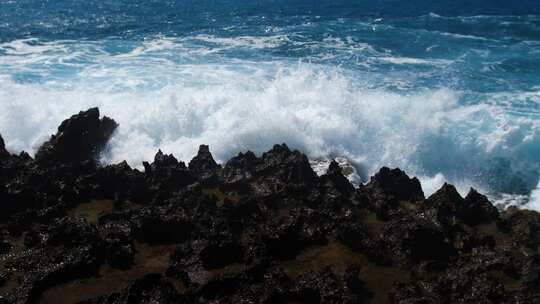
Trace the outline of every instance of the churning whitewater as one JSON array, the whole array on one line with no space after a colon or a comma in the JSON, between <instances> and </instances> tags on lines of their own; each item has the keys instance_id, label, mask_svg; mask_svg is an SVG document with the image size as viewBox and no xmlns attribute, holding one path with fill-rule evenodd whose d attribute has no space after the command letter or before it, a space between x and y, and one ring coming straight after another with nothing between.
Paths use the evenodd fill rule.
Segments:
<instances>
[{"instance_id":1,"label":"churning whitewater","mask_svg":"<svg viewBox=\"0 0 540 304\"><path fill-rule=\"evenodd\" d=\"M426 194L432 193L447 180L464 192L471 186L488 193L500 204L516 204L540 210L540 118L540 15L510 15L503 10L497 15L473 15L424 13L403 16L380 13L376 16L357 12L351 3L318 11L288 11L263 2L256 10L237 10L205 1L175 14L164 4L142 4L120 15L108 1L91 8L79 3L59 12L53 3L45 3L40 11L28 6L32 1L0 1L0 131L10 152L35 152L65 117L92 106L99 106L103 114L115 118L120 126L103 158L106 163L127 160L131 165L140 167L142 161L151 159L158 149L184 160L191 159L200 144L209 144L217 159L223 161L243 150L262 152L281 141L306 153L314 160L342 157L353 165L361 182L383 166L399 167L421 179Z\"/></svg>"}]
</instances>

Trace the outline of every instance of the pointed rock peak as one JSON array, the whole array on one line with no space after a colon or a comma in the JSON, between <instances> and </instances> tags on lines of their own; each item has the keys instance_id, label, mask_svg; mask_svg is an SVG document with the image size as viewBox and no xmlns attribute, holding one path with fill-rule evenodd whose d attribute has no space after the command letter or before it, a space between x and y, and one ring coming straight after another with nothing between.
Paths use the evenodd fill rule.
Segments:
<instances>
[{"instance_id":1,"label":"pointed rock peak","mask_svg":"<svg viewBox=\"0 0 540 304\"><path fill-rule=\"evenodd\" d=\"M399 168L391 169L387 167L382 167L379 171L374 177L376 179L393 179L407 177L405 178L409 179L408 175L403 171Z\"/></svg>"},{"instance_id":2,"label":"pointed rock peak","mask_svg":"<svg viewBox=\"0 0 540 304\"><path fill-rule=\"evenodd\" d=\"M125 160L120 163L116 165L117 168L123 171L131 171L132 169L127 162L127 160L126 162Z\"/></svg>"},{"instance_id":3,"label":"pointed rock peak","mask_svg":"<svg viewBox=\"0 0 540 304\"><path fill-rule=\"evenodd\" d=\"M215 162L211 153L208 145L200 145L196 158L202 159L206 159L214 163L216 163Z\"/></svg>"},{"instance_id":4,"label":"pointed rock peak","mask_svg":"<svg viewBox=\"0 0 540 304\"><path fill-rule=\"evenodd\" d=\"M154 157L154 162L156 162L163 159L164 158L164 154L161 150L160 148Z\"/></svg>"},{"instance_id":5,"label":"pointed rock peak","mask_svg":"<svg viewBox=\"0 0 540 304\"><path fill-rule=\"evenodd\" d=\"M244 153L239 153L238 157L241 158L252 161L257 159L257 156L252 151L248 151Z\"/></svg>"},{"instance_id":6,"label":"pointed rock peak","mask_svg":"<svg viewBox=\"0 0 540 304\"><path fill-rule=\"evenodd\" d=\"M27 152L23 151L18 155L19 159L27 161L31 161L32 159L32 158Z\"/></svg>"},{"instance_id":7,"label":"pointed rock peak","mask_svg":"<svg viewBox=\"0 0 540 304\"><path fill-rule=\"evenodd\" d=\"M491 209L490 212L497 211L497 209L489 200L486 196L481 194L478 192L473 188L471 188L465 199L466 204L470 207L474 207L483 206L484 209Z\"/></svg>"},{"instance_id":8,"label":"pointed rock peak","mask_svg":"<svg viewBox=\"0 0 540 304\"><path fill-rule=\"evenodd\" d=\"M499 215L498 209L489 201L487 197L477 192L475 189L471 188L469 192L465 198L465 205L462 212L463 214L463 219L466 224L473 226L483 223L489 222L497 219Z\"/></svg>"},{"instance_id":9,"label":"pointed rock peak","mask_svg":"<svg viewBox=\"0 0 540 304\"><path fill-rule=\"evenodd\" d=\"M58 129L57 134L53 135L50 140L42 145L36 154L36 160L43 164L48 164L62 162L77 162L96 159L103 149L118 125L115 121L107 117L100 118L99 108L93 108L79 113L62 122Z\"/></svg>"},{"instance_id":10,"label":"pointed rock peak","mask_svg":"<svg viewBox=\"0 0 540 304\"><path fill-rule=\"evenodd\" d=\"M200 145L199 147L198 154L201 155L205 155L210 154L210 150L208 145Z\"/></svg>"},{"instance_id":11,"label":"pointed rock peak","mask_svg":"<svg viewBox=\"0 0 540 304\"><path fill-rule=\"evenodd\" d=\"M454 185L446 183L444 183L442 187L437 192L447 193L459 198L462 199L462 197L460 193L459 193Z\"/></svg>"},{"instance_id":12,"label":"pointed rock peak","mask_svg":"<svg viewBox=\"0 0 540 304\"><path fill-rule=\"evenodd\" d=\"M342 174L342 169L338 162L336 160L332 160L332 161L329 165L327 172L327 174Z\"/></svg>"},{"instance_id":13,"label":"pointed rock peak","mask_svg":"<svg viewBox=\"0 0 540 304\"><path fill-rule=\"evenodd\" d=\"M145 172L150 172L152 169L151 164L150 166L149 162L145 161L142 162Z\"/></svg>"},{"instance_id":14,"label":"pointed rock peak","mask_svg":"<svg viewBox=\"0 0 540 304\"><path fill-rule=\"evenodd\" d=\"M291 153L291 151L288 146L284 143L280 145L274 145L273 148L267 153Z\"/></svg>"},{"instance_id":15,"label":"pointed rock peak","mask_svg":"<svg viewBox=\"0 0 540 304\"><path fill-rule=\"evenodd\" d=\"M178 164L179 163L177 159L171 154L165 154L160 150L158 150L158 151L154 158L154 164L158 166L174 166Z\"/></svg>"},{"instance_id":16,"label":"pointed rock peak","mask_svg":"<svg viewBox=\"0 0 540 304\"><path fill-rule=\"evenodd\" d=\"M332 160L327 171L326 175L321 176L321 180L328 185L329 181L337 190L343 194L348 195L354 192L354 187L349 181L342 173L342 168L336 160Z\"/></svg>"},{"instance_id":17,"label":"pointed rock peak","mask_svg":"<svg viewBox=\"0 0 540 304\"><path fill-rule=\"evenodd\" d=\"M246 153L239 152L238 155L232 158L228 161L226 162L225 167L226 168L241 168L246 169L252 165L254 165L257 160L257 156L252 152L250 151L244 152Z\"/></svg>"},{"instance_id":18,"label":"pointed rock peak","mask_svg":"<svg viewBox=\"0 0 540 304\"><path fill-rule=\"evenodd\" d=\"M82 111L72 116L68 119L63 121L59 127L58 128L58 132L70 131L69 130L76 124L81 124L89 122L94 122L99 120L100 113L98 108L91 108L86 111Z\"/></svg>"},{"instance_id":19,"label":"pointed rock peak","mask_svg":"<svg viewBox=\"0 0 540 304\"><path fill-rule=\"evenodd\" d=\"M393 195L397 200L411 200L415 201L424 199L424 194L419 181L416 177L411 178L403 171L398 168L392 169L386 167L382 167L379 172L372 177L368 187L381 189L385 193Z\"/></svg>"},{"instance_id":20,"label":"pointed rock peak","mask_svg":"<svg viewBox=\"0 0 540 304\"><path fill-rule=\"evenodd\" d=\"M488 198L485 196L479 193L476 189L472 188L471 187L466 197L465 196L465 200L472 202L489 202Z\"/></svg>"},{"instance_id":21,"label":"pointed rock peak","mask_svg":"<svg viewBox=\"0 0 540 304\"><path fill-rule=\"evenodd\" d=\"M221 167L215 161L211 153L208 145L200 145L198 153L190 162L188 166L190 170L199 171L204 171L215 170Z\"/></svg>"},{"instance_id":22,"label":"pointed rock peak","mask_svg":"<svg viewBox=\"0 0 540 304\"><path fill-rule=\"evenodd\" d=\"M9 155L9 154L7 150L5 148L5 144L3 139L1 135L0 136L0 157L10 156Z\"/></svg>"},{"instance_id":23,"label":"pointed rock peak","mask_svg":"<svg viewBox=\"0 0 540 304\"><path fill-rule=\"evenodd\" d=\"M3 139L1 135L0 136L0 151L5 151L5 144Z\"/></svg>"},{"instance_id":24,"label":"pointed rock peak","mask_svg":"<svg viewBox=\"0 0 540 304\"><path fill-rule=\"evenodd\" d=\"M295 183L303 183L307 184L312 183L318 180L316 173L313 170L306 155L296 150L292 152L285 143L281 145L275 145L270 151L263 153L261 157L257 162L256 175L277 178L284 182Z\"/></svg>"},{"instance_id":25,"label":"pointed rock peak","mask_svg":"<svg viewBox=\"0 0 540 304\"><path fill-rule=\"evenodd\" d=\"M444 183L444 185L438 191L431 195L428 199L428 201L434 202L439 201L450 202L459 203L463 202L463 198L462 197L454 186L450 184L446 183Z\"/></svg>"},{"instance_id":26,"label":"pointed rock peak","mask_svg":"<svg viewBox=\"0 0 540 304\"><path fill-rule=\"evenodd\" d=\"M257 159L257 157L253 152L248 150L247 152L243 153L244 152L239 152L238 155L232 158L227 162L230 162L244 161L253 161Z\"/></svg>"}]
</instances>

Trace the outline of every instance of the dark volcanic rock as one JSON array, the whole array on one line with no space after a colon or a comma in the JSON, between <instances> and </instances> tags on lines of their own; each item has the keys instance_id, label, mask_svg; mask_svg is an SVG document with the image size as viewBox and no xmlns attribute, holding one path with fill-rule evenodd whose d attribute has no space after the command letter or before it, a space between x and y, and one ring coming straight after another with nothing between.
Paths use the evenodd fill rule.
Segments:
<instances>
[{"instance_id":1,"label":"dark volcanic rock","mask_svg":"<svg viewBox=\"0 0 540 304\"><path fill-rule=\"evenodd\" d=\"M396 260L401 263L406 264L409 260L415 263L428 260L437 261L445 263L449 261L450 257L454 255L455 251L449 243L442 231L434 224L422 218L406 218L398 218L394 219L385 225L383 234L384 240L388 244L392 251Z\"/></svg>"},{"instance_id":2,"label":"dark volcanic rock","mask_svg":"<svg viewBox=\"0 0 540 304\"><path fill-rule=\"evenodd\" d=\"M448 183L426 200L417 178L410 178L401 170L384 168L372 178L370 183L354 190L335 161L331 163L326 174L318 177L311 168L306 155L279 144L259 157L251 152L242 153L228 161L223 168L215 162L207 146L200 146L198 155L187 166L173 156L158 152L152 163L144 163L144 173L124 163L103 166L94 161L117 125L108 118L99 119L99 110L91 109L66 120L49 142L45 143L34 160L26 153L8 155L0 137L0 303L273 303L536 303L540 301L540 215L536 212L512 208L499 212L486 197L473 190L464 198Z\"/></svg>"},{"instance_id":3,"label":"dark volcanic rock","mask_svg":"<svg viewBox=\"0 0 540 304\"><path fill-rule=\"evenodd\" d=\"M223 170L224 184L224 189L232 189L243 192L254 190L261 195L268 195L272 193L277 193L286 189L296 189L308 187L313 187L318 180L316 173L312 169L306 156L298 151L292 151L284 144L280 145L275 145L270 151L266 152L258 159L252 152L241 153L236 157L227 162Z\"/></svg>"},{"instance_id":4,"label":"dark volcanic rock","mask_svg":"<svg viewBox=\"0 0 540 304\"><path fill-rule=\"evenodd\" d=\"M267 225L262 228L263 241L270 255L283 260L291 259L298 255L302 250L309 246L316 245L321 245L326 243L327 239L322 231L323 227L311 225L311 220L313 216L308 216L312 211L305 209L298 212L291 212L291 215L283 219L279 219L272 221Z\"/></svg>"},{"instance_id":5,"label":"dark volcanic rock","mask_svg":"<svg viewBox=\"0 0 540 304\"><path fill-rule=\"evenodd\" d=\"M306 156L298 151L292 151L284 144L280 145L275 145L270 151L263 153L263 154L259 163L256 167L256 175L278 180L283 183L300 184L310 184L317 181L317 176L311 167Z\"/></svg>"},{"instance_id":6,"label":"dark volcanic rock","mask_svg":"<svg viewBox=\"0 0 540 304\"><path fill-rule=\"evenodd\" d=\"M479 193L472 188L465 198L464 202L464 206L462 212L463 221L468 225L473 226L480 224L494 221L498 219L499 213L497 209L487 198L487 197Z\"/></svg>"},{"instance_id":7,"label":"dark volcanic rock","mask_svg":"<svg viewBox=\"0 0 540 304\"><path fill-rule=\"evenodd\" d=\"M172 284L168 282L159 274L149 274L135 281L125 290L120 293L116 293L109 296L92 300L81 302L87 304L129 304L133 303L148 304L153 304L157 303L164 304L188 303L178 293Z\"/></svg>"},{"instance_id":8,"label":"dark volcanic rock","mask_svg":"<svg viewBox=\"0 0 540 304\"><path fill-rule=\"evenodd\" d=\"M203 180L209 180L213 179L214 182L216 182L217 174L221 167L221 166L217 164L210 153L209 146L205 145L200 145L198 153L189 163L188 169L198 174L199 178Z\"/></svg>"},{"instance_id":9,"label":"dark volcanic rock","mask_svg":"<svg viewBox=\"0 0 540 304\"><path fill-rule=\"evenodd\" d=\"M146 162L143 163L145 170L145 176L148 184L150 184L150 189L155 192L160 192L165 194L174 192L196 182L196 179L193 174L186 166L184 162L179 162L172 154L170 155L164 154L161 150L155 155L154 162L150 164Z\"/></svg>"},{"instance_id":10,"label":"dark volcanic rock","mask_svg":"<svg viewBox=\"0 0 540 304\"><path fill-rule=\"evenodd\" d=\"M342 173L342 169L338 163L334 159L330 164L326 174L320 177L322 183L328 188L334 188L340 193L346 196L351 195L355 190L353 186L349 181Z\"/></svg>"},{"instance_id":11,"label":"dark volcanic rock","mask_svg":"<svg viewBox=\"0 0 540 304\"><path fill-rule=\"evenodd\" d=\"M18 256L14 256L7 258L4 262L6 267L19 274L19 278L20 284L7 295L8 302L19 303L30 303L35 301L45 289L76 279L97 274L98 267L101 262L97 249L91 246L82 246L71 249L53 248L42 248L25 251Z\"/></svg>"},{"instance_id":12,"label":"dark volcanic rock","mask_svg":"<svg viewBox=\"0 0 540 304\"><path fill-rule=\"evenodd\" d=\"M288 300L295 303L360 303L369 301L369 292L364 289L364 285L360 279L354 275L354 270L349 268L344 277L338 277L329 269L325 269L317 273L308 273L300 278L298 283L289 293Z\"/></svg>"},{"instance_id":13,"label":"dark volcanic rock","mask_svg":"<svg viewBox=\"0 0 540 304\"><path fill-rule=\"evenodd\" d=\"M222 268L228 265L235 263L239 263L243 261L244 255L244 249L240 245L235 242L215 242L210 244L203 249L200 254L200 258L202 262L205 269L213 269Z\"/></svg>"},{"instance_id":14,"label":"dark volcanic rock","mask_svg":"<svg viewBox=\"0 0 540 304\"><path fill-rule=\"evenodd\" d=\"M385 167L372 177L370 182L367 186L368 189L373 189L373 191L379 191L386 195L390 195L397 200L412 201L424 200L424 195L419 180L416 178L409 178L401 169L390 169Z\"/></svg>"},{"instance_id":15,"label":"dark volcanic rock","mask_svg":"<svg viewBox=\"0 0 540 304\"><path fill-rule=\"evenodd\" d=\"M499 213L497 209L490 203L486 197L480 194L476 190L472 189L464 200L453 185L444 184L442 188L427 199L426 205L434 209L437 215L437 220L446 225L453 225L460 222L464 223L470 226L474 226L479 224L492 222L498 219Z\"/></svg>"},{"instance_id":16,"label":"dark volcanic rock","mask_svg":"<svg viewBox=\"0 0 540 304\"><path fill-rule=\"evenodd\" d=\"M539 251L540 247L540 214L537 212L526 210L520 210L514 207L510 207L503 215L502 218L501 228L509 233L514 243L517 244L523 245L533 250Z\"/></svg>"},{"instance_id":17,"label":"dark volcanic rock","mask_svg":"<svg viewBox=\"0 0 540 304\"><path fill-rule=\"evenodd\" d=\"M92 108L71 117L66 120L59 126L57 134L52 136L49 141L45 142L40 148L36 154L36 161L42 164L46 164L65 163L96 159L119 124L107 117L99 118L100 114L98 108Z\"/></svg>"},{"instance_id":18,"label":"dark volcanic rock","mask_svg":"<svg viewBox=\"0 0 540 304\"><path fill-rule=\"evenodd\" d=\"M3 139L1 135L0 136L0 160L2 160L7 158L11 155L9 153L5 148L5 144Z\"/></svg>"},{"instance_id":19,"label":"dark volcanic rock","mask_svg":"<svg viewBox=\"0 0 540 304\"><path fill-rule=\"evenodd\" d=\"M440 222L446 225L452 225L459 221L462 211L464 204L464 200L453 185L445 184L440 189L429 197L426 202L426 205L434 209L436 214L436 219Z\"/></svg>"},{"instance_id":20,"label":"dark volcanic rock","mask_svg":"<svg viewBox=\"0 0 540 304\"><path fill-rule=\"evenodd\" d=\"M160 213L156 213L152 210L143 210L140 221L140 226L137 233L136 238L142 242L158 244L169 244L182 242L188 238L193 228L193 224L190 218L187 217L183 214L165 214L161 213L164 210L155 210Z\"/></svg>"}]
</instances>

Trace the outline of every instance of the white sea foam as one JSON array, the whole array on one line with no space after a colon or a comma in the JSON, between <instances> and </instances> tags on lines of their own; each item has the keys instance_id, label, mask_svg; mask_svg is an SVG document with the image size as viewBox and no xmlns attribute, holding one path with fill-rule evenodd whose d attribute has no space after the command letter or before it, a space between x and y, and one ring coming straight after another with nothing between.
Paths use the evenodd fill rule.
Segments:
<instances>
[{"instance_id":1,"label":"white sea foam","mask_svg":"<svg viewBox=\"0 0 540 304\"><path fill-rule=\"evenodd\" d=\"M202 34L194 37L194 39L211 43L219 45L224 47L235 48L241 47L244 48L261 49L278 47L284 43L289 41L288 36L284 35L262 36L257 37L255 36L240 36L229 38L219 37L211 35Z\"/></svg>"},{"instance_id":2,"label":"white sea foam","mask_svg":"<svg viewBox=\"0 0 540 304\"><path fill-rule=\"evenodd\" d=\"M533 190L530 196L529 202L525 205L524 204L524 208L540 211L540 183L535 190Z\"/></svg>"},{"instance_id":3,"label":"white sea foam","mask_svg":"<svg viewBox=\"0 0 540 304\"><path fill-rule=\"evenodd\" d=\"M447 65L452 63L452 61L450 60L444 60L440 59L436 60L428 60L416 58L400 57L382 57L378 60L395 64L406 64L427 65Z\"/></svg>"},{"instance_id":4,"label":"white sea foam","mask_svg":"<svg viewBox=\"0 0 540 304\"><path fill-rule=\"evenodd\" d=\"M131 165L140 167L143 160L150 160L159 148L184 160L192 158L200 144L209 144L216 158L222 162L239 152L249 149L259 153L268 149L274 144L284 142L307 153L312 159L335 157L345 158L353 165L359 180L365 181L382 166L401 167L409 174L420 176L426 195L433 193L446 181L456 184L464 196L472 185L482 191L474 174L485 165L489 156L528 155L529 146L539 144L538 123L534 120L512 118L497 104L464 105L459 102L461 93L447 87L402 94L353 79L348 72L336 67L285 60L268 62L214 57L208 62L198 60L206 55L204 48L191 48L187 41L202 38L196 36L177 40L162 37L133 46L130 51L118 54L105 51L100 44L90 42L79 44L75 49L79 53L74 61L72 52L63 52L71 45L51 44L46 51L33 42L21 47L14 43L20 54L11 55L11 62L0 61L0 80L0 130L10 152L34 151L56 128L63 119L85 108L99 106L103 114L115 118L121 124L102 160L106 162L128 161ZM45 81L18 81L12 76L26 70L28 57L37 62L53 61L76 65L70 77L62 75ZM202 37L208 42L224 45L238 44L242 48L253 44L251 40L217 40L213 37ZM272 47L273 39L257 41L254 47ZM399 63L419 63L408 59Z\"/></svg>"},{"instance_id":5,"label":"white sea foam","mask_svg":"<svg viewBox=\"0 0 540 304\"><path fill-rule=\"evenodd\" d=\"M468 194L471 188L476 183L473 181L464 179L458 180L449 181L442 173L439 173L434 176L420 176L418 177L421 183L423 191L425 196L428 197L435 193L438 190L446 183L450 183L454 185L461 196L464 197ZM476 191L485 192L481 189L477 188Z\"/></svg>"}]
</instances>

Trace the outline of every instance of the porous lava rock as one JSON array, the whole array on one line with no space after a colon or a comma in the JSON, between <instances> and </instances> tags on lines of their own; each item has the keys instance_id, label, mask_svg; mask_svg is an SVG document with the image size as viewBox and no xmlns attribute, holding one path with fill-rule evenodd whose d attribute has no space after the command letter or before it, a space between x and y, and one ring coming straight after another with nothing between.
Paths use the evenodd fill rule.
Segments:
<instances>
[{"instance_id":1,"label":"porous lava rock","mask_svg":"<svg viewBox=\"0 0 540 304\"><path fill-rule=\"evenodd\" d=\"M452 185L446 184L426 200L418 179L409 177L400 169L383 168L366 184L355 189L347 179L336 161L331 162L325 175L317 176L310 166L307 156L281 143L261 155L248 151L239 153L222 166L215 161L208 146L201 145L197 154L187 165L173 155L158 151L152 162L137 164L120 163L104 165L96 161L117 126L113 119L99 118L99 109L89 109L63 122L55 135L39 149L35 160L26 152L11 156L0 137L0 303L370 303L536 303L540 301L540 216L537 212L512 208L498 211L484 195L472 189L464 199Z\"/></svg>"},{"instance_id":2,"label":"porous lava rock","mask_svg":"<svg viewBox=\"0 0 540 304\"><path fill-rule=\"evenodd\" d=\"M0 161L5 159L9 157L10 155L8 151L6 150L4 141L0 134Z\"/></svg>"},{"instance_id":3,"label":"porous lava rock","mask_svg":"<svg viewBox=\"0 0 540 304\"><path fill-rule=\"evenodd\" d=\"M100 113L98 108L92 108L85 111L81 112L62 122L58 129L57 133L41 146L36 155L36 162L43 164L78 162L86 160L96 159L103 148L118 126L115 121L107 117L100 118Z\"/></svg>"}]
</instances>

